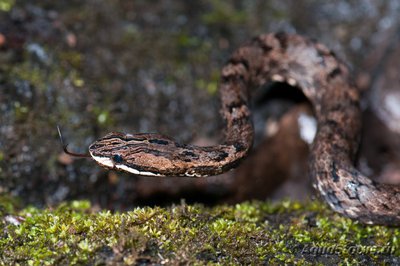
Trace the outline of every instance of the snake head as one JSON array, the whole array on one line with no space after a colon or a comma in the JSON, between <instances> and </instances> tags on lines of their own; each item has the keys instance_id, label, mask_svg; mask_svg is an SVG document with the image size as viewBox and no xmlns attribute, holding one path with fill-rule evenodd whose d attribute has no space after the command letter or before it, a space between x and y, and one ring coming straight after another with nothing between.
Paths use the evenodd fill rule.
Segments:
<instances>
[{"instance_id":1,"label":"snake head","mask_svg":"<svg viewBox=\"0 0 400 266\"><path fill-rule=\"evenodd\" d=\"M171 152L171 147L175 149L176 145L175 142L169 138L162 135L148 133L130 134L126 134L118 132L112 132L92 143L89 147L89 152L92 158L99 164L105 168L119 170L135 174L149 176L160 176L160 169L170 168L173 160L173 155Z\"/></svg>"},{"instance_id":2,"label":"snake head","mask_svg":"<svg viewBox=\"0 0 400 266\"><path fill-rule=\"evenodd\" d=\"M105 168L119 170L134 174L148 176L185 176L194 177L211 175L209 173L219 173L223 171L223 165L229 163L232 157L230 155L235 155L235 150L237 153L237 147L230 145L226 146L222 145L214 147L203 147L181 144L168 137L163 135L150 133L128 134L113 132L99 139L89 146L89 152L91 157L100 165Z\"/></svg>"}]
</instances>

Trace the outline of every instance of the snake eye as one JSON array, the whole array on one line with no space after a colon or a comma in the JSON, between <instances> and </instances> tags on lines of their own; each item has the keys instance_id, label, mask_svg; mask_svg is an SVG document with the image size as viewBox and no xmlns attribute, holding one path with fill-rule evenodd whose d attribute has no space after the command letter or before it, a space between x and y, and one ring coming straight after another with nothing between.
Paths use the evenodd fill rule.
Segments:
<instances>
[{"instance_id":1,"label":"snake eye","mask_svg":"<svg viewBox=\"0 0 400 266\"><path fill-rule=\"evenodd\" d=\"M121 163L123 160L122 156L118 154L112 156L112 160L117 163Z\"/></svg>"}]
</instances>

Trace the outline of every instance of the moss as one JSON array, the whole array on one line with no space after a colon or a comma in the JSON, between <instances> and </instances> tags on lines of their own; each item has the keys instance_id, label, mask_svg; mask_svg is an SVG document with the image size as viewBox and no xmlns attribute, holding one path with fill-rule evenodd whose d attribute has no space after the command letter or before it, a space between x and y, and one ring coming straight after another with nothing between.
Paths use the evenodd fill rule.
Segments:
<instances>
[{"instance_id":1,"label":"moss","mask_svg":"<svg viewBox=\"0 0 400 266\"><path fill-rule=\"evenodd\" d=\"M10 75L13 80L23 80L28 82L34 86L40 89L43 89L46 85L47 77L47 73L43 69L26 62L23 63L14 65L10 72L11 73Z\"/></svg>"},{"instance_id":2,"label":"moss","mask_svg":"<svg viewBox=\"0 0 400 266\"><path fill-rule=\"evenodd\" d=\"M114 120L112 119L110 111L102 109L98 107L93 107L91 110L93 114L97 121L98 125L104 126L111 125L114 123Z\"/></svg>"},{"instance_id":3,"label":"moss","mask_svg":"<svg viewBox=\"0 0 400 266\"><path fill-rule=\"evenodd\" d=\"M196 87L200 89L204 89L211 95L215 95L217 92L218 87L218 83L217 81L213 81L207 82L203 79L197 79L195 82Z\"/></svg>"},{"instance_id":4,"label":"moss","mask_svg":"<svg viewBox=\"0 0 400 266\"><path fill-rule=\"evenodd\" d=\"M213 25L214 24L232 24L236 25L245 22L247 18L247 14L242 10L236 7L231 3L223 1L209 0L208 2L211 8L211 11L203 15L202 19L204 23Z\"/></svg>"},{"instance_id":5,"label":"moss","mask_svg":"<svg viewBox=\"0 0 400 266\"><path fill-rule=\"evenodd\" d=\"M15 0L0 0L0 10L3 11L7 12L11 10L11 9L15 4Z\"/></svg>"},{"instance_id":6,"label":"moss","mask_svg":"<svg viewBox=\"0 0 400 266\"><path fill-rule=\"evenodd\" d=\"M22 121L26 120L26 119L29 114L29 108L27 106L23 105L19 102L14 102L14 111L15 117L18 121Z\"/></svg>"},{"instance_id":7,"label":"moss","mask_svg":"<svg viewBox=\"0 0 400 266\"><path fill-rule=\"evenodd\" d=\"M166 208L153 207L139 208L121 213L113 213L107 210L94 211L88 201L75 201L61 204L57 208L39 209L34 207L18 208L18 204L10 197L1 197L2 237L0 241L1 263L6 264L20 263L34 265L71 264L111 264L158 263L177 264L181 263L223 265L272 263L273 264L303 264L313 259L322 264L336 264L340 262L346 264L363 263L372 264L384 260L389 263L400 255L400 229L377 226L364 226L335 214L319 202L312 202L303 205L297 202L284 201L276 204L261 202L246 202L232 206L222 205L211 208L207 208L201 205L189 205L183 204Z\"/></svg>"},{"instance_id":8,"label":"moss","mask_svg":"<svg viewBox=\"0 0 400 266\"><path fill-rule=\"evenodd\" d=\"M61 64L65 65L66 68L68 68L68 65L75 69L77 69L81 68L83 59L83 55L75 51L63 51L58 54L59 60Z\"/></svg>"}]
</instances>

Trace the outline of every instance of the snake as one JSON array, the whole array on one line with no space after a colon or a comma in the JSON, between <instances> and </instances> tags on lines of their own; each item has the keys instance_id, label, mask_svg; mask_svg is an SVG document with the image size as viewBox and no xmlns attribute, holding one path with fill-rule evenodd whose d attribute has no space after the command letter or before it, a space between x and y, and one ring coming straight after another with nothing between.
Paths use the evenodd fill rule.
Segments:
<instances>
[{"instance_id":1,"label":"snake","mask_svg":"<svg viewBox=\"0 0 400 266\"><path fill-rule=\"evenodd\" d=\"M87 155L70 152L65 145L63 150L73 156L90 157L102 167L144 176L175 176L202 177L221 174L237 166L249 153L253 145L254 132L251 111L251 94L257 88L266 87L274 83L285 83L300 90L311 104L317 123L317 132L310 149L309 164L309 173L314 187L333 210L360 223L395 226L400 226L400 186L379 183L362 174L355 166L362 125L360 101L361 93L352 79L349 68L326 46L310 38L283 32L258 35L235 50L222 68L218 92L221 105L220 114L224 123L223 140L216 146L199 146L181 143L165 135L154 133L142 133L128 134L117 132L112 132L97 140L89 146Z\"/></svg>"}]
</instances>

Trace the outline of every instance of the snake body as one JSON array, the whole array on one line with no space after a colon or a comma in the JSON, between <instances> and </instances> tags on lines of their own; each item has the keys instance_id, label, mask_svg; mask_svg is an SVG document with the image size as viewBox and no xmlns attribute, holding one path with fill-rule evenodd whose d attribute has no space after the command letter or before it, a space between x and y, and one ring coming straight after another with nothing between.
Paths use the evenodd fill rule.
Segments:
<instances>
[{"instance_id":1,"label":"snake body","mask_svg":"<svg viewBox=\"0 0 400 266\"><path fill-rule=\"evenodd\" d=\"M130 134L112 132L90 145L89 152L93 159L103 167L129 172L135 174L153 176L181 176L200 177L220 174L234 167L249 154L253 141L253 128L250 107L251 89L273 82L286 83L301 90L312 105L318 125L318 130L312 146L309 167L314 186L332 209L337 212L366 224L400 225L400 186L388 185L376 183L359 172L354 166L354 162L359 143L361 123L360 92L353 84L347 67L325 46L302 36L283 33L261 35L254 38L235 51L222 69L219 91L221 102L221 115L225 125L223 142L219 145L206 147L181 144L166 136L148 133Z\"/></svg>"}]
</instances>

